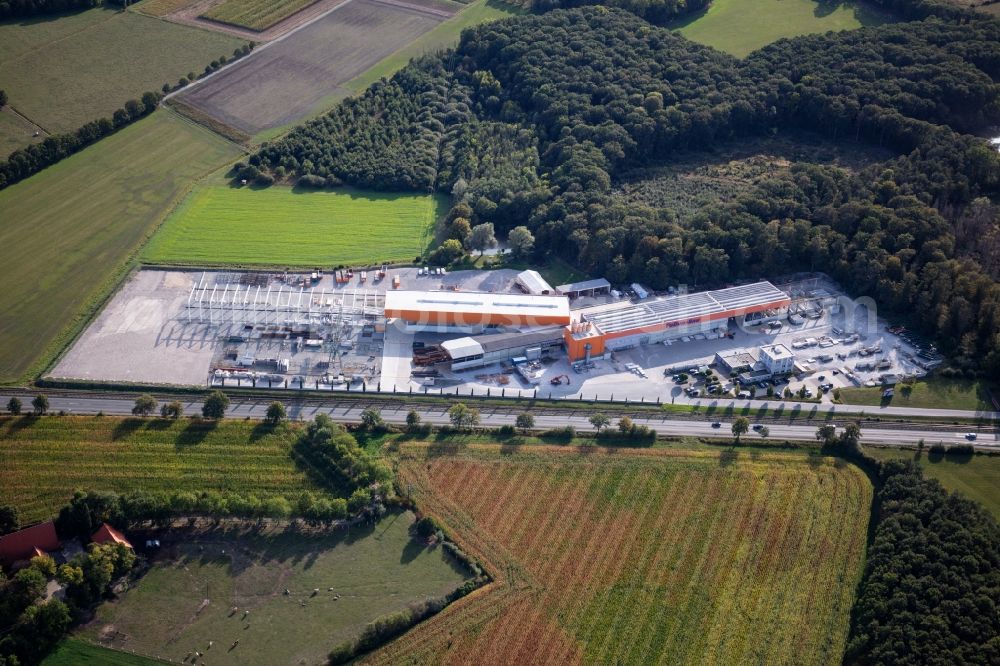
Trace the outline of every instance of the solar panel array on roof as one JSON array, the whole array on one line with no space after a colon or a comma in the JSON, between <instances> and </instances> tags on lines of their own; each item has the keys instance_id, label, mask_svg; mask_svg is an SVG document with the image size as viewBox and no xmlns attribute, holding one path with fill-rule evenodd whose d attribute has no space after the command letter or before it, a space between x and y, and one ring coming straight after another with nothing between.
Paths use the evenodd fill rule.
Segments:
<instances>
[{"instance_id":1,"label":"solar panel array on roof","mask_svg":"<svg viewBox=\"0 0 1000 666\"><path fill-rule=\"evenodd\" d=\"M631 304L612 309L597 307L589 315L586 309L581 312L584 318L595 325L603 334L614 333L687 320L699 320L710 315L744 310L786 300L788 296L767 281L719 290L664 297L650 301Z\"/></svg>"},{"instance_id":2,"label":"solar panel array on roof","mask_svg":"<svg viewBox=\"0 0 1000 666\"><path fill-rule=\"evenodd\" d=\"M755 283L708 292L724 309L730 310L756 306L789 298L786 294L767 281Z\"/></svg>"}]
</instances>

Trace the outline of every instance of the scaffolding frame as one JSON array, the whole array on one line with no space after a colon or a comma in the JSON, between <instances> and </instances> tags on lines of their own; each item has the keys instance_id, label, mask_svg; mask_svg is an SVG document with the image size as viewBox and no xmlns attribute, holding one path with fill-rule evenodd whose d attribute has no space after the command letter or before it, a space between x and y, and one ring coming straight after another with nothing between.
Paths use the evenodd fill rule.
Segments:
<instances>
[{"instance_id":1,"label":"scaffolding frame","mask_svg":"<svg viewBox=\"0 0 1000 666\"><path fill-rule=\"evenodd\" d=\"M335 327L358 325L367 320L378 320L384 317L384 294L372 289L319 289L270 283L266 286L240 283L224 275L211 279L203 272L199 281L193 283L180 318L186 322L222 326L251 326L255 328L308 327Z\"/></svg>"}]
</instances>

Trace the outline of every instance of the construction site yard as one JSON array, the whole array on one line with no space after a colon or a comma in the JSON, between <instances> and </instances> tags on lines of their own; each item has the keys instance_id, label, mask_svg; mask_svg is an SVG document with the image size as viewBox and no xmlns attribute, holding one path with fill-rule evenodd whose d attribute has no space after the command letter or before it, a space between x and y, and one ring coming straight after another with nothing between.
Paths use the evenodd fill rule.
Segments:
<instances>
[{"instance_id":1,"label":"construction site yard","mask_svg":"<svg viewBox=\"0 0 1000 666\"><path fill-rule=\"evenodd\" d=\"M438 345L463 336L461 332L415 332L397 320L384 317L387 290L517 293L514 270L440 272L417 268L377 268L364 270L303 273L137 270L49 373L50 378L134 384L389 392L439 395L525 397L711 405L725 399L778 397L790 390L799 398L831 402L836 388L892 386L897 378L923 376L927 364L918 358L922 348L915 338L879 319L871 308L852 302L830 282L812 279L780 285L803 307L813 307L814 300L802 295L823 293L829 305L791 323L786 316L757 326L730 320L723 338L695 334L666 344L648 344L609 353L588 363L571 363L560 346L550 346L535 359L516 363L510 361L453 372ZM795 370L788 376L737 386L716 356L781 343L795 355ZM711 367L720 385L709 395L705 367ZM617 296L573 300L573 309ZM533 332L527 329L501 331L519 337Z\"/></svg>"}]
</instances>

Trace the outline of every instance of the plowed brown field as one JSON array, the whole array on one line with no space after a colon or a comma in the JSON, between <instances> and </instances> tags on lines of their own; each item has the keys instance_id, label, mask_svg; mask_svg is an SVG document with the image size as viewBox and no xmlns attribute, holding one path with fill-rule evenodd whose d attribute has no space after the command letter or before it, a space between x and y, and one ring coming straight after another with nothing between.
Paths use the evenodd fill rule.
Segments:
<instances>
[{"instance_id":1,"label":"plowed brown field","mask_svg":"<svg viewBox=\"0 0 1000 666\"><path fill-rule=\"evenodd\" d=\"M534 663L699 664L725 663L816 664L840 663L856 584L861 573L872 488L862 471L836 460L788 453L727 453L662 450L626 452L532 448L515 453L476 446L457 455L432 455L430 449L411 444L401 450L399 470L403 486L411 489L420 507L445 522L458 542L481 558L496 580L367 658L372 663L530 664Z\"/></svg>"}]
</instances>

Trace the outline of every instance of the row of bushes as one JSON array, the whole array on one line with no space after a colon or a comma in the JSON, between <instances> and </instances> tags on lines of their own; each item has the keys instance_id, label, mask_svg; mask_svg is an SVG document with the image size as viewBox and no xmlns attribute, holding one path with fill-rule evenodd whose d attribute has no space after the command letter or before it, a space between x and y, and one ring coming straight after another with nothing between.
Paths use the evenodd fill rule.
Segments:
<instances>
[{"instance_id":1,"label":"row of bushes","mask_svg":"<svg viewBox=\"0 0 1000 666\"><path fill-rule=\"evenodd\" d=\"M359 507L353 502L340 498L317 497L310 492L303 492L296 498L273 496L262 498L252 495L215 491L160 493L137 492L121 495L111 492L77 491L69 504L61 509L56 520L57 531L64 538L87 538L105 521L122 530L150 521L163 526L175 519L192 516L245 518L249 519L272 518L277 519L300 518L314 524L327 523L348 518L353 504L356 511Z\"/></svg>"},{"instance_id":2,"label":"row of bushes","mask_svg":"<svg viewBox=\"0 0 1000 666\"><path fill-rule=\"evenodd\" d=\"M357 440L342 425L335 423L327 414L318 414L293 447L296 458L318 482L339 493L350 495L349 506L366 494L371 501L373 488L384 498L393 495L393 473L385 462L372 456L358 446Z\"/></svg>"},{"instance_id":3,"label":"row of bushes","mask_svg":"<svg viewBox=\"0 0 1000 666\"><path fill-rule=\"evenodd\" d=\"M124 106L113 113L111 118L103 118L88 122L72 133L56 134L45 138L42 142L29 145L13 152L6 161L0 162L0 190L20 181L87 147L102 138L152 113L157 107L164 94L174 91L187 85L192 81L212 73L230 61L243 57L252 51L254 42L235 49L231 59L223 56L209 64L201 75L196 76L193 72L180 79L176 85L163 84L162 93L150 91L143 93L140 99L129 100Z\"/></svg>"},{"instance_id":4,"label":"row of bushes","mask_svg":"<svg viewBox=\"0 0 1000 666\"><path fill-rule=\"evenodd\" d=\"M964 443L947 446L939 441L929 447L929 454L931 457L940 456L971 457L975 455L975 447L970 443Z\"/></svg>"},{"instance_id":5,"label":"row of bushes","mask_svg":"<svg viewBox=\"0 0 1000 666\"><path fill-rule=\"evenodd\" d=\"M477 560L465 552L456 544L448 538L442 526L431 516L420 516L414 525L413 530L417 536L427 539L433 536L438 538L444 551L470 572L472 577L461 586L445 595L409 604L406 609L382 616L368 623L357 638L344 641L335 647L328 655L328 664L334 666L347 663L358 657L374 650L402 634L420 622L438 613L451 603L469 594L491 580ZM410 500L401 497L400 503L412 505Z\"/></svg>"},{"instance_id":6,"label":"row of bushes","mask_svg":"<svg viewBox=\"0 0 1000 666\"><path fill-rule=\"evenodd\" d=\"M30 145L13 152L5 162L0 162L0 190L26 178L90 145L98 140L151 113L157 106L162 97L160 93L150 91L143 94L140 100L130 100L121 108L115 111L111 118L104 118L88 122L72 133L54 135L47 137L40 143Z\"/></svg>"}]
</instances>

